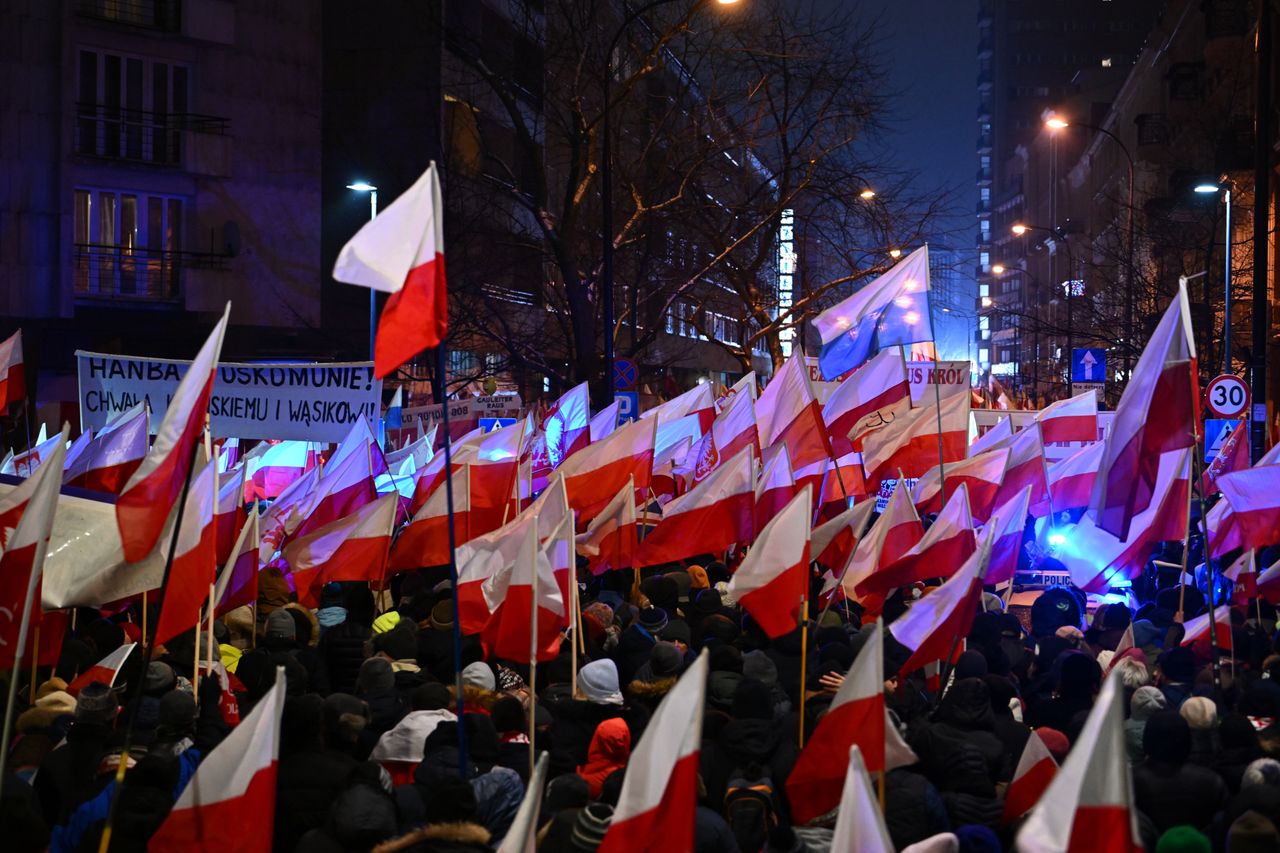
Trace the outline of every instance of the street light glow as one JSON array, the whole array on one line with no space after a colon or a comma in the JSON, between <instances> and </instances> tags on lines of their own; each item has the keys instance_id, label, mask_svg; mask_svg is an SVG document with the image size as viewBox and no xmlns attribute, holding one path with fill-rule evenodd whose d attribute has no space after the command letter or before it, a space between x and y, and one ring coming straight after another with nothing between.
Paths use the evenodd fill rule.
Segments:
<instances>
[{"instance_id":1,"label":"street light glow","mask_svg":"<svg viewBox=\"0 0 1280 853\"><path fill-rule=\"evenodd\" d=\"M1022 236L1027 232L1028 228L1025 224L1014 224L1011 228L1012 233L1017 236Z\"/></svg>"},{"instance_id":2,"label":"street light glow","mask_svg":"<svg viewBox=\"0 0 1280 853\"><path fill-rule=\"evenodd\" d=\"M1205 183L1199 183L1194 188L1194 192L1198 194L1213 194L1219 192L1220 188L1217 184Z\"/></svg>"},{"instance_id":3,"label":"street light glow","mask_svg":"<svg viewBox=\"0 0 1280 853\"><path fill-rule=\"evenodd\" d=\"M859 195L861 199L865 200L869 200L874 199L876 195L875 191L869 188L865 188L867 189L862 190Z\"/></svg>"},{"instance_id":4,"label":"street light glow","mask_svg":"<svg viewBox=\"0 0 1280 853\"><path fill-rule=\"evenodd\" d=\"M888 254L891 258L896 259L900 258L902 253L901 249L894 248L890 250Z\"/></svg>"},{"instance_id":5,"label":"street light glow","mask_svg":"<svg viewBox=\"0 0 1280 853\"><path fill-rule=\"evenodd\" d=\"M1045 120L1045 126L1052 130L1057 130L1066 128L1069 126L1069 122L1055 115L1052 115Z\"/></svg>"},{"instance_id":6,"label":"street light glow","mask_svg":"<svg viewBox=\"0 0 1280 853\"><path fill-rule=\"evenodd\" d=\"M991 265L991 272L996 275L1002 275L1006 269L1004 265L999 263Z\"/></svg>"},{"instance_id":7,"label":"street light glow","mask_svg":"<svg viewBox=\"0 0 1280 853\"><path fill-rule=\"evenodd\" d=\"M740 0L716 0L721 5L735 5Z\"/></svg>"},{"instance_id":8,"label":"street light glow","mask_svg":"<svg viewBox=\"0 0 1280 853\"><path fill-rule=\"evenodd\" d=\"M357 181L346 186L347 189L363 192L377 191L377 187L365 181Z\"/></svg>"},{"instance_id":9,"label":"street light glow","mask_svg":"<svg viewBox=\"0 0 1280 853\"><path fill-rule=\"evenodd\" d=\"M992 306L993 302L992 298L988 296L983 296L981 300L982 307L987 308Z\"/></svg>"}]
</instances>

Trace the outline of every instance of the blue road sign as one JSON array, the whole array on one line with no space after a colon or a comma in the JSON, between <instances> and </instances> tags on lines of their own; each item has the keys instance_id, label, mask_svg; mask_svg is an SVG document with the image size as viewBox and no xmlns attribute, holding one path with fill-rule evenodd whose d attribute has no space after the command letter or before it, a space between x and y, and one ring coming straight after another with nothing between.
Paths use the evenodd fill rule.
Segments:
<instances>
[{"instance_id":1,"label":"blue road sign","mask_svg":"<svg viewBox=\"0 0 1280 853\"><path fill-rule=\"evenodd\" d=\"M479 418L478 425L483 433L488 433L493 432L503 427L509 426L516 423L516 419L512 418L483 418Z\"/></svg>"},{"instance_id":2,"label":"blue road sign","mask_svg":"<svg viewBox=\"0 0 1280 853\"><path fill-rule=\"evenodd\" d=\"M615 397L619 402L619 425L633 421L638 419L639 413L638 409L639 405L638 396L638 392L616 392Z\"/></svg>"},{"instance_id":3,"label":"blue road sign","mask_svg":"<svg viewBox=\"0 0 1280 853\"><path fill-rule=\"evenodd\" d=\"M1204 460L1206 464L1211 463L1232 431L1241 425L1243 421L1232 419L1219 419L1209 418L1204 420Z\"/></svg>"},{"instance_id":4,"label":"blue road sign","mask_svg":"<svg viewBox=\"0 0 1280 853\"><path fill-rule=\"evenodd\" d=\"M623 358L614 358L614 386L617 391L631 391L636 385L638 378L638 371L635 361Z\"/></svg>"},{"instance_id":5,"label":"blue road sign","mask_svg":"<svg viewBox=\"0 0 1280 853\"><path fill-rule=\"evenodd\" d=\"M1106 351L1102 348L1075 348L1072 353L1072 382L1105 382L1107 376L1106 367Z\"/></svg>"}]
</instances>

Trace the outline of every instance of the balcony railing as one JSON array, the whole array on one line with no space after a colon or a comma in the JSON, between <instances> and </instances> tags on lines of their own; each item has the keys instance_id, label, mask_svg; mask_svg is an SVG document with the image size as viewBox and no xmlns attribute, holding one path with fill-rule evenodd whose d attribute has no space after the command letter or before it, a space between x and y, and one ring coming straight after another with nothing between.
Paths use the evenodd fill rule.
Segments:
<instances>
[{"instance_id":1,"label":"balcony railing","mask_svg":"<svg viewBox=\"0 0 1280 853\"><path fill-rule=\"evenodd\" d=\"M189 134L226 137L230 122L226 118L190 113L161 113L95 104L79 103L77 107L74 128L74 149L76 154L107 159L180 167L184 165L184 156L190 146Z\"/></svg>"},{"instance_id":2,"label":"balcony railing","mask_svg":"<svg viewBox=\"0 0 1280 853\"><path fill-rule=\"evenodd\" d=\"M181 0L76 0L75 7L77 14L89 18L130 26L167 32L178 32L181 26Z\"/></svg>"},{"instance_id":3,"label":"balcony railing","mask_svg":"<svg viewBox=\"0 0 1280 853\"><path fill-rule=\"evenodd\" d=\"M156 301L176 299L180 294L181 274L184 269L203 269L224 270L229 267L229 257L220 254L140 249L123 246L77 243L75 247L73 266L74 276L73 289L77 296L118 298Z\"/></svg>"}]
</instances>

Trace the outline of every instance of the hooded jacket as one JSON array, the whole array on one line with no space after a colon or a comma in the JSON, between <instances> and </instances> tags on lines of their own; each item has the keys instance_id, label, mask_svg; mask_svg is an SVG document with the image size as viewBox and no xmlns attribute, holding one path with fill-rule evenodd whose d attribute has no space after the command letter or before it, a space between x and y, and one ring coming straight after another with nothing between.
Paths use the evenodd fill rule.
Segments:
<instances>
[{"instance_id":1,"label":"hooded jacket","mask_svg":"<svg viewBox=\"0 0 1280 853\"><path fill-rule=\"evenodd\" d=\"M591 799L600 799L604 781L612 772L626 766L631 750L631 736L625 720L619 718L613 718L604 721L598 726L591 740L586 763L577 768L578 775L582 776L587 782Z\"/></svg>"}]
</instances>

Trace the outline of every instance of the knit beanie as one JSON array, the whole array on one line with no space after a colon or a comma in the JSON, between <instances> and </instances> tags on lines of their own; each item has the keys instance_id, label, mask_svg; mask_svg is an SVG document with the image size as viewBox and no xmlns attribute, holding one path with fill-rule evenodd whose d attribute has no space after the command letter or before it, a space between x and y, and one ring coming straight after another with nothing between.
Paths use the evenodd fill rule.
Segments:
<instances>
[{"instance_id":1,"label":"knit beanie","mask_svg":"<svg viewBox=\"0 0 1280 853\"><path fill-rule=\"evenodd\" d=\"M357 689L362 692L366 692L378 689L391 689L394 685L394 674L389 661L380 657L374 657L365 660L362 664L357 679Z\"/></svg>"},{"instance_id":2,"label":"knit beanie","mask_svg":"<svg viewBox=\"0 0 1280 853\"><path fill-rule=\"evenodd\" d=\"M1167 830L1160 836L1155 849L1155 853L1210 853L1211 847L1209 840L1203 833L1188 825L1178 825Z\"/></svg>"},{"instance_id":3,"label":"knit beanie","mask_svg":"<svg viewBox=\"0 0 1280 853\"><path fill-rule=\"evenodd\" d=\"M623 705L623 698L619 689L618 675L615 663L607 658L587 663L579 672L578 687L587 700L595 704L616 705Z\"/></svg>"},{"instance_id":4,"label":"knit beanie","mask_svg":"<svg viewBox=\"0 0 1280 853\"><path fill-rule=\"evenodd\" d=\"M496 678L490 666L483 662L474 662L463 668L461 675L463 686L470 686L493 692L496 688Z\"/></svg>"},{"instance_id":5,"label":"knit beanie","mask_svg":"<svg viewBox=\"0 0 1280 853\"><path fill-rule=\"evenodd\" d=\"M1180 714L1192 730L1207 730L1215 728L1218 722L1217 707L1213 700L1202 696L1194 696L1185 700L1179 710Z\"/></svg>"},{"instance_id":6,"label":"knit beanie","mask_svg":"<svg viewBox=\"0 0 1280 853\"><path fill-rule=\"evenodd\" d=\"M429 619L430 627L435 630L442 631L450 631L453 627L453 606L451 600L446 599L439 602L432 608Z\"/></svg>"},{"instance_id":7,"label":"knit beanie","mask_svg":"<svg viewBox=\"0 0 1280 853\"><path fill-rule=\"evenodd\" d=\"M691 590L704 590L710 588L710 583L706 571L700 566L694 565L689 567L687 571L691 581Z\"/></svg>"},{"instance_id":8,"label":"knit beanie","mask_svg":"<svg viewBox=\"0 0 1280 853\"><path fill-rule=\"evenodd\" d=\"M602 803L593 803L580 810L571 835L571 849L578 851L596 851L607 833L613 816L613 807Z\"/></svg>"},{"instance_id":9,"label":"knit beanie","mask_svg":"<svg viewBox=\"0 0 1280 853\"><path fill-rule=\"evenodd\" d=\"M1136 721L1144 721L1150 719L1156 712L1167 708L1168 703L1166 697L1158 688L1149 685L1138 688L1134 693L1130 701L1130 718Z\"/></svg>"},{"instance_id":10,"label":"knit beanie","mask_svg":"<svg viewBox=\"0 0 1280 853\"><path fill-rule=\"evenodd\" d=\"M1247 810L1233 822L1228 831L1226 849L1233 853L1270 853L1280 848L1280 832L1272 821L1257 811Z\"/></svg>"},{"instance_id":11,"label":"knit beanie","mask_svg":"<svg viewBox=\"0 0 1280 853\"><path fill-rule=\"evenodd\" d=\"M278 609L272 611L267 617L264 630L264 637L271 639L283 639L292 640L296 639L296 624L292 615L283 609Z\"/></svg>"}]
</instances>

